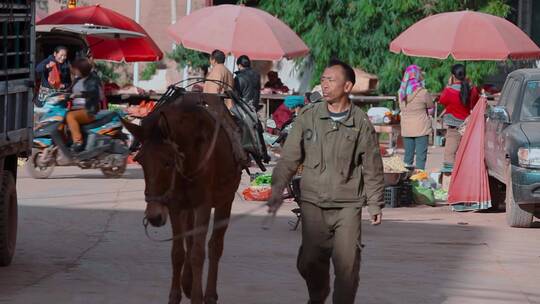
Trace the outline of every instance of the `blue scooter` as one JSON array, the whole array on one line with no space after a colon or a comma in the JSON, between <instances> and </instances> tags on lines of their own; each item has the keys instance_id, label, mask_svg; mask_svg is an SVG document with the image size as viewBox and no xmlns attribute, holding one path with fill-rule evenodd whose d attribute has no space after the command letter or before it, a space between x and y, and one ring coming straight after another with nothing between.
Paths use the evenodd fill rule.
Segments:
<instances>
[{"instance_id":1,"label":"blue scooter","mask_svg":"<svg viewBox=\"0 0 540 304\"><path fill-rule=\"evenodd\" d=\"M56 166L77 166L83 169L100 169L107 178L117 178L122 176L126 169L129 152L127 141L128 137L122 131L121 117L118 113L109 111L101 111L96 114L94 121L81 127L85 145L83 151L76 153L70 149L72 142L67 127L65 118L69 110L68 108L69 94L56 92L46 97L43 107L36 107L34 111L36 124L35 123L32 154L27 163L27 170L32 177L39 179L49 178Z\"/></svg>"}]
</instances>

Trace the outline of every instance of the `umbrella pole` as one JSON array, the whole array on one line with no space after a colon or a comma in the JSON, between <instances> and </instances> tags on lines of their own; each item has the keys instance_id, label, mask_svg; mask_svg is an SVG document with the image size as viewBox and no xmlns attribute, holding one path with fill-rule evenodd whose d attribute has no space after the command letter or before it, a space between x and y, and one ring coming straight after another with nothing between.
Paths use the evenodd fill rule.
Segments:
<instances>
[{"instance_id":1,"label":"umbrella pole","mask_svg":"<svg viewBox=\"0 0 540 304\"><path fill-rule=\"evenodd\" d=\"M192 6L192 2L193 1L189 0L186 3L186 16L190 15ZM189 77L189 68L186 64L183 70L183 80L187 80ZM190 84L187 81L186 86ZM176 20L175 21L176 23Z\"/></svg>"},{"instance_id":2,"label":"umbrella pole","mask_svg":"<svg viewBox=\"0 0 540 304\"><path fill-rule=\"evenodd\" d=\"M134 86L138 86L139 80L139 63L137 62L135 62L133 69L133 84ZM135 13L135 21L138 23L140 23L140 16L141 4L141 0L136 0Z\"/></svg>"}]
</instances>

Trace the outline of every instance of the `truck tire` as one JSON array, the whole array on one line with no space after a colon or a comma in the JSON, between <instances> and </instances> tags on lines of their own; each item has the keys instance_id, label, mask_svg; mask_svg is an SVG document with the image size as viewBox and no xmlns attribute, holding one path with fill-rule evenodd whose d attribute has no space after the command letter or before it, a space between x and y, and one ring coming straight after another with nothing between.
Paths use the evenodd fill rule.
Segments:
<instances>
[{"instance_id":1,"label":"truck tire","mask_svg":"<svg viewBox=\"0 0 540 304\"><path fill-rule=\"evenodd\" d=\"M17 231L17 202L16 185L15 180L11 172L7 171L1 171L0 178L0 267L7 266L11 263L15 250Z\"/></svg>"},{"instance_id":2,"label":"truck tire","mask_svg":"<svg viewBox=\"0 0 540 304\"><path fill-rule=\"evenodd\" d=\"M26 163L26 169L27 171L33 178L38 179L46 179L51 176L52 173L54 169L54 165L50 165L46 167L40 167L37 163L37 159L41 153L43 153L41 150L37 149L32 149L32 154L28 159Z\"/></svg>"},{"instance_id":3,"label":"truck tire","mask_svg":"<svg viewBox=\"0 0 540 304\"><path fill-rule=\"evenodd\" d=\"M506 216L507 222L510 227L521 228L531 228L533 221L533 215L532 213L522 209L519 204L516 203L514 199L513 192L511 172L511 168L509 166L507 170L506 193Z\"/></svg>"}]
</instances>

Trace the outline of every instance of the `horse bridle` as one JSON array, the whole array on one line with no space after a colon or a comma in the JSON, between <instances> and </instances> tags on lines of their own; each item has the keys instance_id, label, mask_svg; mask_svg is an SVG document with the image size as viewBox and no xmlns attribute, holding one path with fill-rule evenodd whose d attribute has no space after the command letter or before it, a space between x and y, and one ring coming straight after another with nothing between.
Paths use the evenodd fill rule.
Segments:
<instances>
[{"instance_id":1,"label":"horse bridle","mask_svg":"<svg viewBox=\"0 0 540 304\"><path fill-rule=\"evenodd\" d=\"M205 110L206 114L216 121L210 145L204 156L197 166L196 169L188 174L185 173L184 166L185 154L181 152L177 143L170 139L166 139L164 143L171 145L174 151L174 172L169 187L164 194L155 196L145 195L145 201L148 203L156 203L167 204L173 192L177 179L177 175L188 182L191 182L204 171L215 149L221 127L222 121L219 117L215 118L210 114L205 103L199 102L198 106ZM166 93L168 97L167 99L175 95ZM162 101L157 104L162 105L167 101ZM156 107L152 112L156 110L157 106ZM174 90L179 89L175 87Z\"/></svg>"}]
</instances>

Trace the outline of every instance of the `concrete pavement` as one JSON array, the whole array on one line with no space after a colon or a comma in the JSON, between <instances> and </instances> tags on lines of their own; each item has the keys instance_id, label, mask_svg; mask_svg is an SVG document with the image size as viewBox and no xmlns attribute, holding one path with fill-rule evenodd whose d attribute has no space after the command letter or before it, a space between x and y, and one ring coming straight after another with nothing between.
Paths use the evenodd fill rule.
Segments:
<instances>
[{"instance_id":1,"label":"concrete pavement","mask_svg":"<svg viewBox=\"0 0 540 304\"><path fill-rule=\"evenodd\" d=\"M167 303L170 280L170 243L152 243L144 235L141 223L144 207L142 170L135 166L129 168L124 178L112 180L103 179L99 170L84 171L74 168L58 168L50 180L35 180L22 175L18 184L20 208L19 238L16 257L12 266L0 269L0 303ZM364 247L360 285L357 302L362 304L407 303L540 303L540 229L510 229L505 224L503 213L451 213L447 207L415 207L411 208L385 209L383 226L371 227L366 220L363 238ZM220 303L258 304L307 303L306 287L295 269L296 255L300 240L300 232L290 231L289 221L295 219L290 211L295 204L287 204L280 211L272 229L266 232L260 228L265 214L263 209L233 222L227 234L224 256L221 263L219 286ZM257 207L259 203L245 202L238 198L232 211L236 217ZM170 235L170 227L151 230L157 238Z\"/></svg>"}]
</instances>

